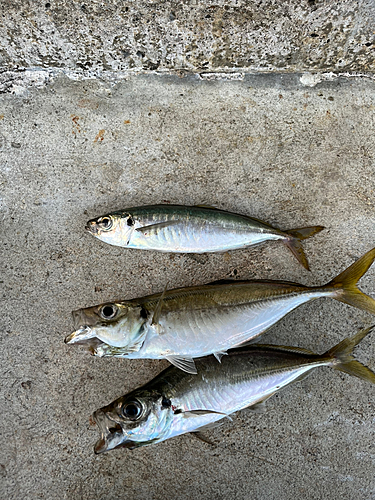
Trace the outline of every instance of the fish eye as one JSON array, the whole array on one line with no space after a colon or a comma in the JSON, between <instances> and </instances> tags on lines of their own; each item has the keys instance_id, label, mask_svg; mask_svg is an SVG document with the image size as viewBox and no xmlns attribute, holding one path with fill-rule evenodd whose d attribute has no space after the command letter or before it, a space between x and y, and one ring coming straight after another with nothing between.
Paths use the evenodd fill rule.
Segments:
<instances>
[{"instance_id":1,"label":"fish eye","mask_svg":"<svg viewBox=\"0 0 375 500\"><path fill-rule=\"evenodd\" d=\"M100 311L100 315L101 315L103 319L110 319L114 318L118 310L116 306L109 304L104 306L103 306Z\"/></svg>"},{"instance_id":2,"label":"fish eye","mask_svg":"<svg viewBox=\"0 0 375 500\"><path fill-rule=\"evenodd\" d=\"M111 218L107 216L103 217L102 217L99 219L97 221L98 226L103 230L108 230L112 228L113 222Z\"/></svg>"},{"instance_id":3,"label":"fish eye","mask_svg":"<svg viewBox=\"0 0 375 500\"><path fill-rule=\"evenodd\" d=\"M143 409L141 404L137 401L132 401L125 404L122 410L123 416L131 420L136 420L141 416L142 412Z\"/></svg>"},{"instance_id":4,"label":"fish eye","mask_svg":"<svg viewBox=\"0 0 375 500\"><path fill-rule=\"evenodd\" d=\"M130 215L127 220L127 224L128 226L132 226L134 225L134 221L132 217Z\"/></svg>"}]
</instances>

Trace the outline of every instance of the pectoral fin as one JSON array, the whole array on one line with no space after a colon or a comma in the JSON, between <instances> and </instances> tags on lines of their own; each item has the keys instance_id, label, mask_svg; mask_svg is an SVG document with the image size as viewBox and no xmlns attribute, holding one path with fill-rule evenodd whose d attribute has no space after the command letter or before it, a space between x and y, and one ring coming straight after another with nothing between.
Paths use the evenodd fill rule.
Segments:
<instances>
[{"instance_id":1,"label":"pectoral fin","mask_svg":"<svg viewBox=\"0 0 375 500\"><path fill-rule=\"evenodd\" d=\"M188 417L193 416L198 416L216 414L226 416L226 414L221 412L219 412L212 410L202 409L198 409L196 410L192 410L184 412L183 411L184 416Z\"/></svg>"},{"instance_id":2,"label":"pectoral fin","mask_svg":"<svg viewBox=\"0 0 375 500\"><path fill-rule=\"evenodd\" d=\"M186 418L202 416L209 415L218 415L222 417L226 417L230 420L232 420L226 413L220 412L214 410L202 409L197 409L195 410L190 410L186 411L176 410L175 412L176 414L180 413ZM208 427L217 423L215 422L208 424L198 428L197 430L207 429L211 427Z\"/></svg>"},{"instance_id":3,"label":"pectoral fin","mask_svg":"<svg viewBox=\"0 0 375 500\"><path fill-rule=\"evenodd\" d=\"M134 229L139 232L146 233L153 230L157 231L164 228L175 225L180 224L181 224L181 221L177 220L172 220L174 221L168 221L150 225L145 226Z\"/></svg>"},{"instance_id":4,"label":"pectoral fin","mask_svg":"<svg viewBox=\"0 0 375 500\"><path fill-rule=\"evenodd\" d=\"M165 287L157 303L151 322L151 325L157 325L159 322L162 306L162 304L167 288L168 284L166 283Z\"/></svg>"},{"instance_id":5,"label":"pectoral fin","mask_svg":"<svg viewBox=\"0 0 375 500\"><path fill-rule=\"evenodd\" d=\"M185 357L170 355L171 356L166 356L166 359L172 364L178 368L188 373L193 374L197 374L197 370L193 358L189 357Z\"/></svg>"}]
</instances>

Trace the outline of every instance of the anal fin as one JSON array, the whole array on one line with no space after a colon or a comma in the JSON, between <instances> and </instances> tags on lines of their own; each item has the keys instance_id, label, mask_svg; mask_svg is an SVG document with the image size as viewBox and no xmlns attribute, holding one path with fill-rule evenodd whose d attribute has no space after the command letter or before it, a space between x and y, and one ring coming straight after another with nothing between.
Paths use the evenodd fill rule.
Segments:
<instances>
[{"instance_id":1,"label":"anal fin","mask_svg":"<svg viewBox=\"0 0 375 500\"><path fill-rule=\"evenodd\" d=\"M190 433L191 435L203 442L211 446L215 446L215 443L214 443L207 438L200 430L192 431Z\"/></svg>"},{"instance_id":2,"label":"anal fin","mask_svg":"<svg viewBox=\"0 0 375 500\"><path fill-rule=\"evenodd\" d=\"M209 430L215 429L223 425L224 423L224 421L223 420L219 420L205 425L201 427L197 428L197 430L193 432L203 432Z\"/></svg>"},{"instance_id":3,"label":"anal fin","mask_svg":"<svg viewBox=\"0 0 375 500\"><path fill-rule=\"evenodd\" d=\"M279 391L274 391L274 392L268 395L261 400L254 404L251 404L243 408L247 408L247 409L255 412L256 413L264 413L266 410L266 406L265 402L274 395L274 394Z\"/></svg>"},{"instance_id":4,"label":"anal fin","mask_svg":"<svg viewBox=\"0 0 375 500\"><path fill-rule=\"evenodd\" d=\"M292 383L302 381L308 377L310 375L311 371L312 370L309 370L303 373L303 374L299 376L295 379L294 380Z\"/></svg>"}]
</instances>

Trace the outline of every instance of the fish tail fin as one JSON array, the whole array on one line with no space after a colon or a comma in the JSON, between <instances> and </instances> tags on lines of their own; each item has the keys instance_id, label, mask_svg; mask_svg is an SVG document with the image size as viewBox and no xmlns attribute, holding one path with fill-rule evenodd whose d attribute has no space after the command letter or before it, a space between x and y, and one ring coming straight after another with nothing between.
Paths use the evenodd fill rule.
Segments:
<instances>
[{"instance_id":1,"label":"fish tail fin","mask_svg":"<svg viewBox=\"0 0 375 500\"><path fill-rule=\"evenodd\" d=\"M360 279L367 271L375 259L375 248L365 254L325 286L325 288L333 288L338 290L332 296L337 300L368 312L375 315L375 300L361 291L357 286L357 283Z\"/></svg>"},{"instance_id":2,"label":"fish tail fin","mask_svg":"<svg viewBox=\"0 0 375 500\"><path fill-rule=\"evenodd\" d=\"M358 345L363 339L366 336L374 329L375 325L362 330L352 337L345 339L325 353L323 357L331 358L331 362L330 365L335 369L344 372L362 379L374 384L375 384L375 374L372 370L355 359L353 355L353 351L356 345Z\"/></svg>"},{"instance_id":3,"label":"fish tail fin","mask_svg":"<svg viewBox=\"0 0 375 500\"><path fill-rule=\"evenodd\" d=\"M290 249L293 254L302 265L308 270L310 270L307 258L304 251L302 247L301 241L310 237L318 233L325 228L322 226L312 226L284 231L289 237L284 240L284 244Z\"/></svg>"}]
</instances>

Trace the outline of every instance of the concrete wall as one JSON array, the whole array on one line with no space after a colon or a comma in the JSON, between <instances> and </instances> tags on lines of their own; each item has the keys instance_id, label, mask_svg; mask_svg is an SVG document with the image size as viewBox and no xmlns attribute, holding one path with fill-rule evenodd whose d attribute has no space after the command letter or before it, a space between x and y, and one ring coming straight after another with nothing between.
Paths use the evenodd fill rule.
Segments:
<instances>
[{"instance_id":1,"label":"concrete wall","mask_svg":"<svg viewBox=\"0 0 375 500\"><path fill-rule=\"evenodd\" d=\"M214 447L186 435L155 446L94 456L93 447L99 433L89 420L91 412L157 375L167 362L96 359L77 347L63 345L63 339L72 329L71 310L118 298L129 298L163 290L165 286L185 286L227 277L285 279L313 285L328 281L374 245L375 224L374 211L375 102L372 43L373 2L242 2L190 3L51 3L3 3L2 47L3 71L0 75L0 260L1 264L0 365L0 499L154 499L177 498L336 499L374 499L375 388L345 374L322 368L269 401L265 415L243 411L209 435ZM212 205L261 218L284 229L322 223L327 229L304 244L313 272L307 273L283 246L272 244L225 254L194 256L137 252L104 245L83 231L86 220L107 211L132 205L163 202ZM262 337L265 342L299 345L322 353L345 337L374 322L372 316L323 298L300 308ZM356 356L375 370L374 334L359 346ZM360 282L365 292L374 295L374 268ZM273 70L256 75L248 68ZM354 72L367 73L368 77L354 77Z\"/></svg>"},{"instance_id":2,"label":"concrete wall","mask_svg":"<svg viewBox=\"0 0 375 500\"><path fill-rule=\"evenodd\" d=\"M84 72L170 70L211 71L239 69L277 71L341 71L374 72L374 28L375 6L372 0L346 0L337 2L330 0L260 0L252 2L242 0L222 1L119 1L105 2L97 1L60 1L37 2L21 0L4 1L2 7L4 11L0 33L3 42L0 52L0 65L9 70L34 67L55 68Z\"/></svg>"}]
</instances>

